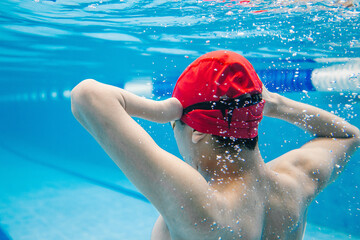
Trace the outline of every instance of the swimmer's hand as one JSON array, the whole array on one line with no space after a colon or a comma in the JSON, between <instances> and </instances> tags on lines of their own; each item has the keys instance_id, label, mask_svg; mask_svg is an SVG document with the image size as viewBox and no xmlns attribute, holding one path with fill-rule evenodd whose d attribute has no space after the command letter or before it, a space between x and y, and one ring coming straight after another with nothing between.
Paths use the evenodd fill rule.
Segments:
<instances>
[{"instance_id":1,"label":"swimmer's hand","mask_svg":"<svg viewBox=\"0 0 360 240\"><path fill-rule=\"evenodd\" d=\"M263 112L264 115L270 117L274 117L275 113L276 114L278 102L278 94L270 92L263 84L262 89L262 97L265 101L265 104Z\"/></svg>"},{"instance_id":2,"label":"swimmer's hand","mask_svg":"<svg viewBox=\"0 0 360 240\"><path fill-rule=\"evenodd\" d=\"M163 106L165 110L164 110L167 114L167 122L180 119L182 117L183 109L183 108L180 102L177 98L170 98L163 101L162 102L164 106Z\"/></svg>"}]
</instances>

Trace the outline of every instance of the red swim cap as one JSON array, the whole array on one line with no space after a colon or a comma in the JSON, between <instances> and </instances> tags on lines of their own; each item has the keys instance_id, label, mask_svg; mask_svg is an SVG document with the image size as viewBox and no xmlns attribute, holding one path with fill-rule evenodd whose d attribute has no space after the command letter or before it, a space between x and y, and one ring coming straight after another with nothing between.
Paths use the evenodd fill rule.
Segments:
<instances>
[{"instance_id":1,"label":"red swim cap","mask_svg":"<svg viewBox=\"0 0 360 240\"><path fill-rule=\"evenodd\" d=\"M181 120L194 129L200 132L221 136L240 138L253 138L257 136L258 132L258 125L262 118L262 113L265 101L261 100L262 84L252 65L245 58L238 54L230 51L214 51L206 54L200 57L188 66L178 79L172 95L180 101L184 109L184 113ZM245 103L240 106L238 102ZM255 100L250 97L256 96ZM219 106L214 108L215 105Z\"/></svg>"}]
</instances>

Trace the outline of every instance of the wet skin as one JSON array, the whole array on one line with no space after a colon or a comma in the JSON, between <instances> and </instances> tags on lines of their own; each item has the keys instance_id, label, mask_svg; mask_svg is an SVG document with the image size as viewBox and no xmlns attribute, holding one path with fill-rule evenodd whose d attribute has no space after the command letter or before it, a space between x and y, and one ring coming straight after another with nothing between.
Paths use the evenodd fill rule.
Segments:
<instances>
[{"instance_id":1,"label":"wet skin","mask_svg":"<svg viewBox=\"0 0 360 240\"><path fill-rule=\"evenodd\" d=\"M291 155L276 159L267 164L263 162L257 148L253 151L245 150L225 153L221 156L218 151L215 158L204 160L200 163L192 160L195 154L187 154L183 151L192 151L189 136L193 129L177 121L173 125L175 135L180 151L189 165L201 172L205 165L213 165L204 161L212 162L218 165L226 165L226 171L223 167L221 174L215 174L211 177L207 176L206 171L202 174L208 181L209 189L207 193L209 200L204 203L202 211L183 229L187 237L170 235L171 228L176 226L168 226L161 215L155 224L152 234L152 239L217 239L246 239L302 239L305 228L307 207L311 201L312 190L314 183L309 179L304 178L302 182L296 181L294 177L301 178L296 170L292 172L280 162L290 162ZM303 192L304 185L312 185L307 193ZM182 207L182 211L187 211L186 207ZM243 169L237 172L233 169ZM251 160L254 163L246 163ZM243 157L250 158L247 160Z\"/></svg>"},{"instance_id":2,"label":"wet skin","mask_svg":"<svg viewBox=\"0 0 360 240\"><path fill-rule=\"evenodd\" d=\"M312 141L265 164L257 147L253 150L241 149L217 148L214 140L211 135L201 133L185 125L175 124L174 135L184 161L160 148L149 135L131 116L136 116L156 122L165 123L181 118L182 106L177 99L172 98L159 102L142 98L116 87L100 83L93 80L85 80L72 90L72 111L77 120L88 130L127 177L149 200L157 209L161 215L155 224L152 236L152 240L173 239L195 240L228 239L276 239L301 239L305 228L307 208L316 195L336 178L360 143L359 130L342 119L328 112L309 105L293 101L284 97L263 90L263 97L266 101L264 112L265 116L281 119L304 129L315 137Z\"/></svg>"}]
</instances>

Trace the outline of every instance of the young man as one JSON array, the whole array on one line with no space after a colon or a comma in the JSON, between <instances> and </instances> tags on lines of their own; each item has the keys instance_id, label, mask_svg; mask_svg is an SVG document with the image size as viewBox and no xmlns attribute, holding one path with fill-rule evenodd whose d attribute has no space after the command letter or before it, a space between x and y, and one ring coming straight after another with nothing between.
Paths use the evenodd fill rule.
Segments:
<instances>
[{"instance_id":1,"label":"young man","mask_svg":"<svg viewBox=\"0 0 360 240\"><path fill-rule=\"evenodd\" d=\"M350 156L359 145L359 130L342 119L330 113L312 106L294 101L267 91L262 84L250 63L240 55L227 51L216 51L204 55L188 66L177 82L172 98L158 102L142 98L118 88L100 83L93 80L85 80L72 90L72 111L76 118L93 136L134 185L145 195L161 214L154 227L152 234L154 240L182 239L186 240L253 239L302 239L304 233L308 206L321 190L334 180L345 166ZM291 151L268 163L264 163L257 144L258 125L263 115L281 119L303 128L314 135L314 139L298 149ZM135 116L161 123L172 122L174 133L183 161L157 146L145 130L130 117Z\"/></svg>"}]
</instances>

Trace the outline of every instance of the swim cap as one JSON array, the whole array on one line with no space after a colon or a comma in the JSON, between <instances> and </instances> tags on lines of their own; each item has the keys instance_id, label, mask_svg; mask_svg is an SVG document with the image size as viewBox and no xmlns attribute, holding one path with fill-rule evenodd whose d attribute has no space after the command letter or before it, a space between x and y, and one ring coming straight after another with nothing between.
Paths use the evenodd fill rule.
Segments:
<instances>
[{"instance_id":1,"label":"swim cap","mask_svg":"<svg viewBox=\"0 0 360 240\"><path fill-rule=\"evenodd\" d=\"M264 102L261 97L262 88L262 84L252 65L242 56L236 53L229 51L214 51L206 54L198 58L186 68L179 78L175 86L172 96L178 99L182 104L184 111L181 120L194 129L200 132L221 136L240 138L253 138L257 136L259 122L261 121Z\"/></svg>"}]
</instances>

